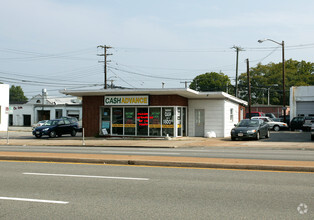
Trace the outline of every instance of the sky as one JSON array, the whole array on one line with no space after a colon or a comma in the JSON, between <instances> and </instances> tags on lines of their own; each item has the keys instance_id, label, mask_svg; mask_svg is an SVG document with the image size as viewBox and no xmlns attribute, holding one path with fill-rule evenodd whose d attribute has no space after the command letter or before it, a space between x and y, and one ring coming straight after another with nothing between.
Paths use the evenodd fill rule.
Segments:
<instances>
[{"instance_id":1,"label":"sky","mask_svg":"<svg viewBox=\"0 0 314 220\"><path fill-rule=\"evenodd\" d=\"M97 56L104 53L100 45L113 47L107 50L108 55L107 78L109 84L130 88L161 88L163 82L165 88L184 88L186 81L191 82L196 76L209 72L221 72L229 76L234 85L236 70L236 53L232 46L238 46L244 49L239 54L239 74L246 72L246 59L250 60L250 68L260 63L265 64L282 62L282 46L268 40L259 44L258 39L271 39L279 43L285 41L285 59L303 60L314 63L314 1L310 0L293 1L289 0L265 1L243 0L234 1L230 0L161 0L157 1L147 0L26 0L0 0L0 82L21 87L28 98L40 94L44 87L51 96L63 96L58 90L85 89L102 89L104 81L104 69L103 56Z\"/></svg>"}]
</instances>

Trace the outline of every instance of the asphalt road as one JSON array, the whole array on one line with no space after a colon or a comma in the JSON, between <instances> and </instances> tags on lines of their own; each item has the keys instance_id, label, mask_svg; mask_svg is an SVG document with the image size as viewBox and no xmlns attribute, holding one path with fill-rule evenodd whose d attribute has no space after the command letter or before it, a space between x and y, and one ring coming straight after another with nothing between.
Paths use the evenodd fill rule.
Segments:
<instances>
[{"instance_id":1,"label":"asphalt road","mask_svg":"<svg viewBox=\"0 0 314 220\"><path fill-rule=\"evenodd\" d=\"M278 131L280 132L271 131L271 135L269 139L262 139L258 141L265 142L310 142L312 143L310 136L310 132L290 131ZM9 132L9 138L12 139L37 139L33 136L31 131L11 131L13 132ZM61 137L58 138L61 139L75 139L79 140L82 139L82 133L78 132L75 138L69 135L65 135ZM1 134L0 132L0 138L6 139L7 135L7 133L6 132L2 132ZM42 139L49 139L49 137L47 136L42 136ZM246 141L251 141L249 140L243 140Z\"/></svg>"},{"instance_id":2,"label":"asphalt road","mask_svg":"<svg viewBox=\"0 0 314 220\"><path fill-rule=\"evenodd\" d=\"M207 148L142 148L108 147L85 147L63 146L0 146L0 151L21 152L33 152L56 153L70 153L93 154L102 154L125 155L167 156L186 157L218 158L250 159L275 160L283 160L306 161L314 161L314 151L310 150L288 150L266 149L256 149L240 147L242 148L225 148L221 147L213 148L215 147Z\"/></svg>"},{"instance_id":3,"label":"asphalt road","mask_svg":"<svg viewBox=\"0 0 314 220\"><path fill-rule=\"evenodd\" d=\"M8 162L0 162L0 209L0 219L245 219L314 219L314 189L313 185L314 177L313 173L266 172L202 169L188 169L148 167L68 164L40 163Z\"/></svg>"}]
</instances>

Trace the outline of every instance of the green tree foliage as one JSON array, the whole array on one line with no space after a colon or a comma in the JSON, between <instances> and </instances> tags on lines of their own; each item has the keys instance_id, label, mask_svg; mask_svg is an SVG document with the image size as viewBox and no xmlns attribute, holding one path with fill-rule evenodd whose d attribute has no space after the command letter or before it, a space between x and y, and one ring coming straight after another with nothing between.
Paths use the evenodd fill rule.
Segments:
<instances>
[{"instance_id":1,"label":"green tree foliage","mask_svg":"<svg viewBox=\"0 0 314 220\"><path fill-rule=\"evenodd\" d=\"M234 89L228 76L222 73L210 72L211 73L207 73L199 75L195 77L190 85L190 88L195 90L198 91L220 91L227 92L231 94L235 93L234 92Z\"/></svg>"},{"instance_id":2,"label":"green tree foliage","mask_svg":"<svg viewBox=\"0 0 314 220\"><path fill-rule=\"evenodd\" d=\"M282 89L283 85L282 68L282 63L270 63L266 65L259 64L255 67L250 68L251 86L251 94L252 104L267 104L268 87L270 94L270 104L277 105L282 105L283 97ZM289 105L289 93L290 87L295 86L305 86L314 85L314 63L303 61L298 61L290 59L285 62L285 83L286 101L286 105ZM242 73L239 77L239 94L241 99L248 100L247 91L247 73Z\"/></svg>"},{"instance_id":3,"label":"green tree foliage","mask_svg":"<svg viewBox=\"0 0 314 220\"><path fill-rule=\"evenodd\" d=\"M12 85L10 89L10 102L26 102L28 100L26 96L25 96L23 91L21 87L20 86L16 86Z\"/></svg>"}]
</instances>

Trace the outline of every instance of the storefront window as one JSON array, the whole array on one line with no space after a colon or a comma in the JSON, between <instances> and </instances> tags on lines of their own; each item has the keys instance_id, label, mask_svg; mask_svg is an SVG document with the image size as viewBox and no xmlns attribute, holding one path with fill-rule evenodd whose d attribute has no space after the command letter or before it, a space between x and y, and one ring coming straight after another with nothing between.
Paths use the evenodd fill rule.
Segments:
<instances>
[{"instance_id":1,"label":"storefront window","mask_svg":"<svg viewBox=\"0 0 314 220\"><path fill-rule=\"evenodd\" d=\"M166 136L168 134L169 136L173 136L174 134L174 111L173 107L164 107L166 108L162 108L162 132L163 136Z\"/></svg>"},{"instance_id":2,"label":"storefront window","mask_svg":"<svg viewBox=\"0 0 314 220\"><path fill-rule=\"evenodd\" d=\"M148 108L137 108L137 135L140 136L148 136L148 125L149 121L148 118Z\"/></svg>"},{"instance_id":3,"label":"storefront window","mask_svg":"<svg viewBox=\"0 0 314 220\"><path fill-rule=\"evenodd\" d=\"M112 108L113 113L112 116L112 134L115 135L123 135L123 108Z\"/></svg>"},{"instance_id":4,"label":"storefront window","mask_svg":"<svg viewBox=\"0 0 314 220\"><path fill-rule=\"evenodd\" d=\"M177 136L182 136L182 132L180 131L182 131L181 116L181 107L178 107L177 110Z\"/></svg>"},{"instance_id":5,"label":"storefront window","mask_svg":"<svg viewBox=\"0 0 314 220\"><path fill-rule=\"evenodd\" d=\"M186 127L187 129L186 122L186 109L184 106L181 119L182 121L182 134L183 136L187 136Z\"/></svg>"},{"instance_id":6,"label":"storefront window","mask_svg":"<svg viewBox=\"0 0 314 220\"><path fill-rule=\"evenodd\" d=\"M125 120L124 127L125 127L124 129L125 135L135 135L135 126L136 128L135 119L135 108L125 108Z\"/></svg>"},{"instance_id":7,"label":"storefront window","mask_svg":"<svg viewBox=\"0 0 314 220\"><path fill-rule=\"evenodd\" d=\"M161 108L150 108L149 120L149 135L152 136L161 136Z\"/></svg>"},{"instance_id":8,"label":"storefront window","mask_svg":"<svg viewBox=\"0 0 314 220\"><path fill-rule=\"evenodd\" d=\"M103 135L107 135L110 134L110 108L104 108L102 109L101 120L101 132Z\"/></svg>"}]
</instances>

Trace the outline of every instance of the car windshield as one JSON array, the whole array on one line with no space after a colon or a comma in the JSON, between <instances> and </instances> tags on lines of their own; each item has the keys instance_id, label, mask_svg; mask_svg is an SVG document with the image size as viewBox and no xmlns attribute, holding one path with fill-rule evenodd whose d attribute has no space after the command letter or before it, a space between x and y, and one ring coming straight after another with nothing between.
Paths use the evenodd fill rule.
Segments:
<instances>
[{"instance_id":1,"label":"car windshield","mask_svg":"<svg viewBox=\"0 0 314 220\"><path fill-rule=\"evenodd\" d=\"M58 123L58 121L56 120L48 120L45 124L45 125L50 126L57 125Z\"/></svg>"},{"instance_id":2,"label":"car windshield","mask_svg":"<svg viewBox=\"0 0 314 220\"><path fill-rule=\"evenodd\" d=\"M258 120L242 120L238 125L237 127L257 127L259 123Z\"/></svg>"}]
</instances>

